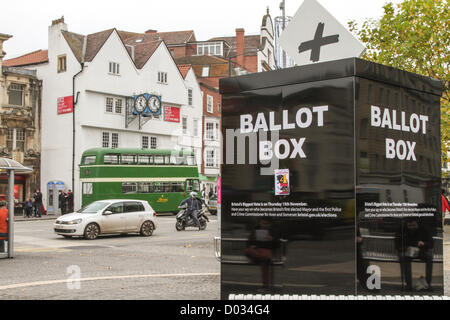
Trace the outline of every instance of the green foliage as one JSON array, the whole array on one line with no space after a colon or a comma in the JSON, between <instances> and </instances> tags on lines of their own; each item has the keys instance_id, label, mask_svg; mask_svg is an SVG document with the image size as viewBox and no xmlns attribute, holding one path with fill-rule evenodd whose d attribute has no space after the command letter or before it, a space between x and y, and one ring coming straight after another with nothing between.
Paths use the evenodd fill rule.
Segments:
<instances>
[{"instance_id":1,"label":"green foliage","mask_svg":"<svg viewBox=\"0 0 450 320\"><path fill-rule=\"evenodd\" d=\"M450 90L449 61L450 39L449 35L450 29L450 17L448 0L406 0L397 5L389 2L384 7L384 14L380 20L366 20L360 28L353 20L348 23L350 30L357 35L367 48L364 58L368 60L438 79L442 80L444 85L441 103L441 139L443 158L443 163L448 162L447 153L450 149Z\"/></svg>"}]
</instances>

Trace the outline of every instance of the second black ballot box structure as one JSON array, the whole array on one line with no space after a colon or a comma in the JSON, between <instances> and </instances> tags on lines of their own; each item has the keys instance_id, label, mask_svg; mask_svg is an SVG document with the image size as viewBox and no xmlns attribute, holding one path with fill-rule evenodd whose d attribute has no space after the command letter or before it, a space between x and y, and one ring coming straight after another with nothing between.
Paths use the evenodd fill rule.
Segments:
<instances>
[{"instance_id":1,"label":"second black ballot box structure","mask_svg":"<svg viewBox=\"0 0 450 320\"><path fill-rule=\"evenodd\" d=\"M355 58L341 60L221 80L223 151L221 231L221 295L225 300L232 294L345 295L443 295L443 245L440 188L441 175L440 118L441 81L436 80Z\"/></svg>"}]
</instances>

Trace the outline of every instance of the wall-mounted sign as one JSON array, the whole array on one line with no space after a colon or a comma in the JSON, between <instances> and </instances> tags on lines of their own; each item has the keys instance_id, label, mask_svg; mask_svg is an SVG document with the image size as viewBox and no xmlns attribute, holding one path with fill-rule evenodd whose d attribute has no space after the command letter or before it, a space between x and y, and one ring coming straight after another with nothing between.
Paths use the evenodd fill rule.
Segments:
<instances>
[{"instance_id":1,"label":"wall-mounted sign","mask_svg":"<svg viewBox=\"0 0 450 320\"><path fill-rule=\"evenodd\" d=\"M164 106L164 120L168 122L174 122L179 123L180 121L180 109L179 107L167 106L168 105Z\"/></svg>"},{"instance_id":2,"label":"wall-mounted sign","mask_svg":"<svg viewBox=\"0 0 450 320\"><path fill-rule=\"evenodd\" d=\"M73 111L73 98L72 96L69 96L65 97L61 97L57 99L57 114L59 115L63 114L72 113Z\"/></svg>"},{"instance_id":3,"label":"wall-mounted sign","mask_svg":"<svg viewBox=\"0 0 450 320\"><path fill-rule=\"evenodd\" d=\"M294 59L295 63L299 65L304 65L319 62L323 62L354 57L360 57L366 49L362 43L357 39L323 7L315 0L304 0L304 1L290 23L283 32L280 38L280 43L282 47L290 57Z\"/></svg>"}]
</instances>

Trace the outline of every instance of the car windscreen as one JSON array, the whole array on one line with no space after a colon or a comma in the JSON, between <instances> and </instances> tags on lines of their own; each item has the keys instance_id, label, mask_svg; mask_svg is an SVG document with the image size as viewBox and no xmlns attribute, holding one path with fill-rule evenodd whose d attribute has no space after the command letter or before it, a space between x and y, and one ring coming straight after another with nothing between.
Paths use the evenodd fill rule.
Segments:
<instances>
[{"instance_id":1,"label":"car windscreen","mask_svg":"<svg viewBox=\"0 0 450 320\"><path fill-rule=\"evenodd\" d=\"M109 203L107 202L96 202L92 203L78 211L77 211L78 213L89 214L97 213L100 209L101 210L106 207Z\"/></svg>"}]
</instances>

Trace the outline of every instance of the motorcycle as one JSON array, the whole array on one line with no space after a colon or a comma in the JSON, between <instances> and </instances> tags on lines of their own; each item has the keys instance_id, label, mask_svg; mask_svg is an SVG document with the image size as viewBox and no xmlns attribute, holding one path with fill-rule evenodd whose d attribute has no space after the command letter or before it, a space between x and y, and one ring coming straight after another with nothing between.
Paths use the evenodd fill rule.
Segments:
<instances>
[{"instance_id":1,"label":"motorcycle","mask_svg":"<svg viewBox=\"0 0 450 320\"><path fill-rule=\"evenodd\" d=\"M188 213L187 206L183 206L185 207L181 208L176 217L176 222L175 226L177 231L181 231L185 230L186 227L197 227L192 217ZM199 210L197 215L200 225L200 230L205 230L209 221L209 218L205 215L205 211L203 210Z\"/></svg>"}]
</instances>

